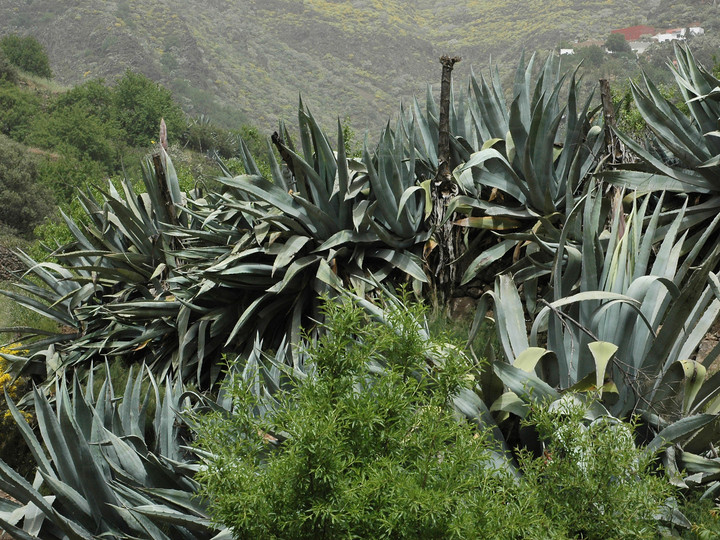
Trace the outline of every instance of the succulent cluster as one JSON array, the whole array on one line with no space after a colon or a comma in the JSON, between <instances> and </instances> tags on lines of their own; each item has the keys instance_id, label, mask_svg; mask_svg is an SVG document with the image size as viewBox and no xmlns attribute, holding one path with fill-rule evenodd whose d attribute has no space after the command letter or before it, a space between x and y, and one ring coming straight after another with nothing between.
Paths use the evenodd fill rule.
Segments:
<instances>
[{"instance_id":1,"label":"succulent cluster","mask_svg":"<svg viewBox=\"0 0 720 540\"><path fill-rule=\"evenodd\" d=\"M427 219L438 202L431 185L439 167L439 110L429 90L426 105L402 109L394 129L388 124L373 147L366 141L361 159L346 156L342 125L338 124L335 146L301 102L296 142L282 124L268 155L271 177L264 176L242 141L237 151L246 173L235 177L224 166L217 190L182 193L170 158L162 149L144 164L145 193L111 185L99 196L79 194L89 222L83 227L66 218L75 241L55 251L56 262L36 262L22 255L29 269L18 293L5 294L62 325L57 334L24 329L27 354L4 355L15 375L32 376L38 385L26 401L35 407L43 445L27 426L22 430L39 468L33 485L2 465L0 487L22 501L0 514L4 527L23 538L84 538L99 534L181 538L210 537L221 532L207 519L203 502L192 498L198 455L182 447L179 411L194 404L229 409L228 401L203 399L202 393L216 391L228 356L236 359L256 395L269 399L290 379L314 377L305 368L301 345L322 333L321 297L351 296L377 319L392 325L394 318L370 300L380 292L395 310L403 306L386 291L403 285L421 298L436 286L439 224ZM475 383L456 391L451 401L458 412L492 433L498 462L514 463L514 449L526 445L517 428L535 405L580 395L590 419L638 417L637 441L651 454L661 452L666 470L678 485L703 486L706 499L718 497L720 462L713 452L720 410L720 374L707 374L720 349L699 360L695 352L720 312L717 229L718 80L697 64L689 51L678 48L675 75L691 116L687 118L646 80L646 91L633 87L634 98L654 138L646 143L612 131L591 98L579 104L576 75L559 73L556 60L549 57L534 80L535 58L519 66L508 105L497 74L471 79L465 90L451 97L449 163L458 194L445 209L458 253L455 289L471 284L488 289L478 302L473 334L492 311L502 353L473 375ZM147 403L140 398L143 377L129 381L123 399L114 397L110 380L95 397L92 366L114 357L146 366L156 409L152 430L143 425ZM616 137L638 158L631 164L609 159L608 135ZM428 348L428 373L440 356ZM197 386L196 394L183 393L188 383ZM163 400L156 381L167 381ZM263 360L263 351L273 351L275 360ZM24 420L11 404L17 422Z\"/></svg>"}]
</instances>

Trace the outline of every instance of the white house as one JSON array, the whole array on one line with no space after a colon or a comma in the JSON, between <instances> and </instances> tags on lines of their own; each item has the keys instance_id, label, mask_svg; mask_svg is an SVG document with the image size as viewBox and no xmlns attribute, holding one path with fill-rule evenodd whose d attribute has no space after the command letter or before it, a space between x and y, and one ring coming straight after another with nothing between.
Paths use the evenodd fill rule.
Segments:
<instances>
[{"instance_id":1,"label":"white house","mask_svg":"<svg viewBox=\"0 0 720 540\"><path fill-rule=\"evenodd\" d=\"M655 35L651 38L661 43L680 39L676 34L670 33L660 33Z\"/></svg>"},{"instance_id":2,"label":"white house","mask_svg":"<svg viewBox=\"0 0 720 540\"><path fill-rule=\"evenodd\" d=\"M560 55L574 55L575 53L574 49L570 48L567 48L563 49L561 48L559 52Z\"/></svg>"},{"instance_id":3,"label":"white house","mask_svg":"<svg viewBox=\"0 0 720 540\"><path fill-rule=\"evenodd\" d=\"M686 33L689 29L690 36L697 36L702 35L705 33L703 28L699 26L692 26L688 27L668 29L664 32L656 34L651 38L661 43L676 40L684 40L687 38Z\"/></svg>"}]
</instances>

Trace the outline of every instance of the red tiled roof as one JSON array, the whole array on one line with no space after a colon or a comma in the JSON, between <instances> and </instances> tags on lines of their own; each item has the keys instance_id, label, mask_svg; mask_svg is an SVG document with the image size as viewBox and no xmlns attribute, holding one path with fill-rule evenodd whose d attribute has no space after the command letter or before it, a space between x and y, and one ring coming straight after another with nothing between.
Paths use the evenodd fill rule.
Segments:
<instances>
[{"instance_id":1,"label":"red tiled roof","mask_svg":"<svg viewBox=\"0 0 720 540\"><path fill-rule=\"evenodd\" d=\"M612 29L612 33L618 33L623 34L627 41L634 41L639 40L641 36L646 34L653 35L656 33L656 29L652 27L644 25L635 26L621 29L613 30Z\"/></svg>"}]
</instances>

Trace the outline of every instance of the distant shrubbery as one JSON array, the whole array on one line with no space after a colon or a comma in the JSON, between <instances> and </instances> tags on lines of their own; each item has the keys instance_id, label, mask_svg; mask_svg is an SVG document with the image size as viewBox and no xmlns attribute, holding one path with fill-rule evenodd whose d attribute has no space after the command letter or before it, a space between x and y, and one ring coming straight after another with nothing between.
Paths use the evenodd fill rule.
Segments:
<instances>
[{"instance_id":1,"label":"distant shrubbery","mask_svg":"<svg viewBox=\"0 0 720 540\"><path fill-rule=\"evenodd\" d=\"M15 83L17 79L17 70L15 66L7 59L7 57L0 47L0 83L5 82Z\"/></svg>"},{"instance_id":2,"label":"distant shrubbery","mask_svg":"<svg viewBox=\"0 0 720 540\"><path fill-rule=\"evenodd\" d=\"M0 207L0 231L26 237L30 237L35 226L51 213L54 206L52 196L48 189L39 184L37 159L28 154L22 146L0 134L0 199L2 203Z\"/></svg>"},{"instance_id":3,"label":"distant shrubbery","mask_svg":"<svg viewBox=\"0 0 720 540\"><path fill-rule=\"evenodd\" d=\"M25 36L23 37L13 34L2 37L4 38L0 39L0 47L6 56L9 62L21 69L31 74L47 78L52 78L52 72L47 54L43 45L36 40L33 36Z\"/></svg>"},{"instance_id":4,"label":"distant shrubbery","mask_svg":"<svg viewBox=\"0 0 720 540\"><path fill-rule=\"evenodd\" d=\"M128 70L112 89L112 114L117 123L119 128L123 131L125 140L130 146L146 146L156 139L153 135L158 132L160 118L164 118L168 131L171 136L179 137L184 133L186 126L185 116L180 108L173 100L171 92L143 75Z\"/></svg>"},{"instance_id":5,"label":"distant shrubbery","mask_svg":"<svg viewBox=\"0 0 720 540\"><path fill-rule=\"evenodd\" d=\"M106 187L108 179L128 174L135 184L139 179L139 160L158 141L160 120L164 118L170 143L178 151L183 147L202 153L216 151L225 158L231 158L238 152L238 135L246 139L256 155L267 148L261 136L254 128L244 127L236 133L220 128L207 119L189 120L173 100L170 91L140 74L128 71L112 86L101 79L94 79L57 94L37 91L18 84L18 71L0 47L0 134L5 136L0 144L13 148L9 154L0 158L6 170L10 163L26 170L10 171L3 183L14 183L16 178L28 178L4 200L13 202L0 215L0 222L10 224L8 231L31 239L33 229L59 204L64 210L77 218L80 206L73 202L78 190L91 186ZM47 223L38 232L40 238L50 245L67 237L65 227ZM185 159L178 159L178 174L197 179L210 162L184 170ZM12 143L9 139L35 148L35 157L19 159L28 151L18 144ZM30 194L36 197L36 204L25 204L22 199ZM4 41L13 44L18 40L9 35ZM199 164L208 161L200 157L192 159Z\"/></svg>"}]
</instances>

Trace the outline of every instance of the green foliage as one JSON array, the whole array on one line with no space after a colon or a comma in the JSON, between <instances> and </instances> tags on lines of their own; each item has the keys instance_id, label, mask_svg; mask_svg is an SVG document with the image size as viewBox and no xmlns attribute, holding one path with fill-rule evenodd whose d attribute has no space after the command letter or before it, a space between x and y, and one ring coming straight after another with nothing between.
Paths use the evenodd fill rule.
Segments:
<instances>
[{"instance_id":1,"label":"green foliage","mask_svg":"<svg viewBox=\"0 0 720 540\"><path fill-rule=\"evenodd\" d=\"M691 528L681 537L696 540L711 540L720 537L720 509L708 498L699 498L696 494L691 494L683 503L683 512L691 523Z\"/></svg>"},{"instance_id":2,"label":"green foliage","mask_svg":"<svg viewBox=\"0 0 720 540\"><path fill-rule=\"evenodd\" d=\"M525 425L535 427L544 446L543 457L533 458L528 452L521 455L520 464L528 490L537 497L545 514L569 538L607 539L614 538L656 538L658 518L669 518L670 507L665 506L675 490L668 481L656 472L655 456L636 446L634 440L635 425L605 416L587 422L588 407L569 393L562 402L555 403L553 407L538 407L533 409Z\"/></svg>"},{"instance_id":3,"label":"green foliage","mask_svg":"<svg viewBox=\"0 0 720 540\"><path fill-rule=\"evenodd\" d=\"M38 163L38 173L40 182L51 189L64 209L73 206L77 190L100 183L108 174L105 164L82 158L74 150L67 155L55 155Z\"/></svg>"},{"instance_id":4,"label":"green foliage","mask_svg":"<svg viewBox=\"0 0 720 540\"><path fill-rule=\"evenodd\" d=\"M582 61L584 66L586 64L591 68L597 68L604 63L606 55L602 48L596 45L590 45L590 46L578 48L576 51L575 58L572 60Z\"/></svg>"},{"instance_id":5,"label":"green foliage","mask_svg":"<svg viewBox=\"0 0 720 540\"><path fill-rule=\"evenodd\" d=\"M355 131L351 128L350 118L346 117L342 123L342 130L345 154L349 157L354 158L359 158L362 154L362 149L357 139Z\"/></svg>"},{"instance_id":6,"label":"green foliage","mask_svg":"<svg viewBox=\"0 0 720 540\"><path fill-rule=\"evenodd\" d=\"M0 41L0 47L9 61L19 68L29 73L47 78L52 78L52 72L47 54L43 45L34 37L29 35L23 37L15 34L11 34L3 37Z\"/></svg>"},{"instance_id":7,"label":"green foliage","mask_svg":"<svg viewBox=\"0 0 720 540\"><path fill-rule=\"evenodd\" d=\"M610 51L614 53L618 53L631 52L631 48L629 44L626 40L624 35L620 33L611 33L608 37L605 42L605 47Z\"/></svg>"},{"instance_id":8,"label":"green foliage","mask_svg":"<svg viewBox=\"0 0 720 540\"><path fill-rule=\"evenodd\" d=\"M173 100L171 92L143 75L128 70L116 83L113 89L113 99L114 115L120 127L124 132L126 142L133 146L148 147L152 141L157 141L161 118L165 121L167 128L169 141L180 139L186 128L186 121L180 108Z\"/></svg>"},{"instance_id":9,"label":"green foliage","mask_svg":"<svg viewBox=\"0 0 720 540\"><path fill-rule=\"evenodd\" d=\"M450 413L450 400L472 380L468 359L447 344L422 337L420 310L407 304L405 311L395 311L380 325L347 300L325 304L326 333L305 350L303 378L295 377L291 368L277 373L279 384L271 397L257 383L276 367L246 363L232 365L224 389L232 400L232 412L225 410L198 418L199 443L207 464L198 477L215 517L230 527L236 538L344 538L653 538L660 522L671 521L675 489L658 471L654 455L635 445L634 426L609 416L594 416L591 405L570 394L555 403L533 406L524 428L536 431L545 451L536 456L521 450L519 477L511 475L512 465L494 459L492 434ZM438 363L428 369L428 354Z\"/></svg>"},{"instance_id":10,"label":"green foliage","mask_svg":"<svg viewBox=\"0 0 720 540\"><path fill-rule=\"evenodd\" d=\"M0 225L8 231L28 238L32 233L34 227L53 212L53 201L52 196L47 189L38 182L37 160L29 155L27 149L4 136L0 134L0 200L4 201L0 207Z\"/></svg>"},{"instance_id":11,"label":"green foliage","mask_svg":"<svg viewBox=\"0 0 720 540\"><path fill-rule=\"evenodd\" d=\"M163 151L159 163L147 160L142 188L126 177L83 192L67 221L71 242L56 253L58 265L23 259L33 270L9 295L75 333L35 332L27 355L14 358L10 369L45 380L47 373L75 370L99 358L120 357L125 363L145 362L152 372L195 381L210 390L221 375L222 355L242 355L220 395L231 395L231 409L203 419L207 490L239 536L315 537L344 536L470 537L485 529L515 537L612 537L653 535L669 488L649 464L658 451L673 481L702 486L706 499L718 496L720 465L710 446L717 443L720 375L705 377L720 348L702 361L691 359L720 312L716 268L720 253L713 234L718 223L716 78L699 67L690 53L681 52L676 70L684 105L675 106L653 83L630 87L638 114L657 141L647 148L620 134L641 162L607 169L601 118L590 99L580 101L580 84L550 57L540 72L522 61L507 103L499 72L475 79L453 97L451 111L451 164L459 193L451 209L465 216L452 221L463 256L456 280L484 286L502 258L512 261L481 300L470 339L492 301L502 357L485 348L491 369L481 371L456 347L429 339L425 324L415 310L382 310L367 300L386 284L410 283L419 297L432 271L434 240L426 222L431 198L427 181L437 171L438 109L430 90L424 113L417 102L382 132L377 145L365 144L361 159L347 159L349 127L338 122L336 147L301 103L297 147L283 123L264 167L252 154L269 146L256 130L243 128L232 167L207 191L189 189L204 183L192 159L176 169ZM86 164L98 165L103 143L125 134L116 93L93 81L65 98L52 99L30 130L63 152L42 177L52 185L53 166L74 184L73 170ZM226 143L225 133L208 122L198 122L186 135L202 150ZM320 293L350 295L385 325L376 324L351 304L329 304L320 312ZM643 191L610 199L596 184L597 176ZM98 137L64 136L84 123L86 109L104 120L85 122ZM544 442L550 455L534 458L523 450ZM583 396L582 411L564 407L577 391ZM262 347L279 351L275 362L259 360ZM301 349L303 330L318 341ZM657 186L677 194L645 194ZM126 91L139 96L140 82Z\"/></svg>"},{"instance_id":12,"label":"green foliage","mask_svg":"<svg viewBox=\"0 0 720 540\"><path fill-rule=\"evenodd\" d=\"M39 114L42 101L37 94L25 91L17 86L5 83L0 85L0 132L17 141L24 141L30 132L33 122L34 117Z\"/></svg>"},{"instance_id":13,"label":"green foliage","mask_svg":"<svg viewBox=\"0 0 720 540\"><path fill-rule=\"evenodd\" d=\"M269 137L263 134L254 126L247 124L243 124L239 130L232 130L231 132L235 137L236 145L239 145L239 139L247 146L249 153L253 156L258 169L264 178L272 178L272 160L268 154L268 143ZM280 159L277 151L273 148L272 152L275 162ZM246 171L244 167L241 172L249 173L252 171ZM236 155L238 155L236 148Z\"/></svg>"},{"instance_id":14,"label":"green foliage","mask_svg":"<svg viewBox=\"0 0 720 540\"><path fill-rule=\"evenodd\" d=\"M648 136L647 124L635 105L629 85L623 92L614 91L613 96L613 103L615 107L616 119L617 128L638 141L644 141Z\"/></svg>"},{"instance_id":15,"label":"green foliage","mask_svg":"<svg viewBox=\"0 0 720 540\"><path fill-rule=\"evenodd\" d=\"M7 82L13 84L17 81L18 74L16 68L7 58L7 57L0 47L0 84Z\"/></svg>"},{"instance_id":16,"label":"green foliage","mask_svg":"<svg viewBox=\"0 0 720 540\"><path fill-rule=\"evenodd\" d=\"M106 173L113 170L117 166L119 149L117 143L123 133L111 123L86 108L84 104L77 103L71 106L58 107L47 115L37 116L26 141L30 144L47 148L62 154L65 159L74 159L78 161L90 161L103 166ZM91 179L95 182L99 181L102 176Z\"/></svg>"},{"instance_id":17,"label":"green foliage","mask_svg":"<svg viewBox=\"0 0 720 540\"><path fill-rule=\"evenodd\" d=\"M537 514L526 515L512 476L491 458L489 435L454 417L447 405L458 389L467 383L465 375L470 367L464 356L447 352L440 356L437 368L429 373L426 368L426 348L440 345L422 340L417 330L419 312L416 308L394 320L391 326L371 322L362 310L348 302L324 304L327 333L307 350L309 377L297 386L275 395L277 405L258 417L252 411L265 408L267 402L252 392L252 384L238 376L228 379L225 387L234 400L233 415L215 414L200 419L199 444L208 454L208 467L198 475L216 518L230 526L237 538L343 538L470 538L484 530L486 538L535 537L546 533L547 523Z\"/></svg>"},{"instance_id":18,"label":"green foliage","mask_svg":"<svg viewBox=\"0 0 720 540\"><path fill-rule=\"evenodd\" d=\"M82 84L75 86L69 90L58 95L50 107L52 111L65 108L74 107L80 107L90 116L95 117L104 122L109 122L114 121L112 108L114 96L114 91L113 87L106 85L103 79L93 79Z\"/></svg>"},{"instance_id":19,"label":"green foliage","mask_svg":"<svg viewBox=\"0 0 720 540\"><path fill-rule=\"evenodd\" d=\"M237 154L238 148L230 132L213 124L208 117L202 115L189 121L185 132L182 137L188 148L200 152L217 152L220 157L225 158L232 158Z\"/></svg>"}]
</instances>

